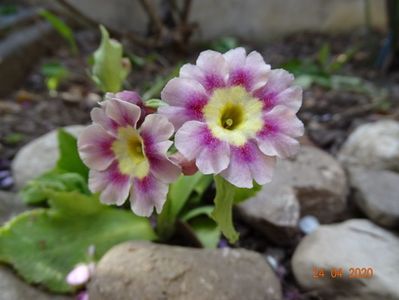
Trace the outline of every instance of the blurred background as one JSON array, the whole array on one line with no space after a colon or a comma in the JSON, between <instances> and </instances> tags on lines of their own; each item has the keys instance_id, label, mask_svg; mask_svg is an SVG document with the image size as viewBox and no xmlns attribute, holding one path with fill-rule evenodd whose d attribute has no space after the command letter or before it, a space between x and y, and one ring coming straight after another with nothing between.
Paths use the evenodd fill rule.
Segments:
<instances>
[{"instance_id":1,"label":"blurred background","mask_svg":"<svg viewBox=\"0 0 399 300\"><path fill-rule=\"evenodd\" d=\"M123 62L129 72L120 89L138 90L145 99L157 98L165 83L176 74L183 63L194 62L201 50L212 49L222 52L240 46L260 52L273 68L284 68L296 75L296 83L304 89L303 104L298 116L305 124L306 132L301 142L304 146L297 158L279 165L273 183L255 199L238 206L236 222L242 237L236 246L260 252L278 276L282 291L280 299L399 299L399 237L399 103L399 1L395 0L168 0L39 0L13 1L1 0L0 8L0 223L4 222L25 208L10 203L8 199L28 181L51 167L57 158L57 146L54 129L64 127L76 135L90 120L90 111L107 91L93 79L93 55L101 42L100 23L123 47ZM373 269L375 278L349 279L349 267ZM320 279L322 269L329 278L333 268L346 270L346 278L340 280ZM4 280L0 288L12 288L11 279ZM303 238L318 229L311 239Z\"/></svg>"}]
</instances>

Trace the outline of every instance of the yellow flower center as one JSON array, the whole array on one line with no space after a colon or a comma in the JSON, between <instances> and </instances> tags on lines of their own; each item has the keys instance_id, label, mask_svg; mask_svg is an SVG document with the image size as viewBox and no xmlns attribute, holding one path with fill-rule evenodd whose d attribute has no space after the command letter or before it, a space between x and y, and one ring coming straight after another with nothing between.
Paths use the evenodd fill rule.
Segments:
<instances>
[{"instance_id":1,"label":"yellow flower center","mask_svg":"<svg viewBox=\"0 0 399 300\"><path fill-rule=\"evenodd\" d=\"M132 127L129 126L118 129L117 139L112 143L112 149L118 161L118 166L121 173L126 175L130 175L134 177L143 178L148 174L149 170L149 163L144 151L143 142L137 130Z\"/></svg>"},{"instance_id":2,"label":"yellow flower center","mask_svg":"<svg viewBox=\"0 0 399 300\"><path fill-rule=\"evenodd\" d=\"M206 123L214 136L235 146L241 146L245 144L248 139L255 137L256 133L263 128L262 109L263 105L261 101L253 97L241 86L216 89L213 93L208 103L203 110Z\"/></svg>"}]
</instances>

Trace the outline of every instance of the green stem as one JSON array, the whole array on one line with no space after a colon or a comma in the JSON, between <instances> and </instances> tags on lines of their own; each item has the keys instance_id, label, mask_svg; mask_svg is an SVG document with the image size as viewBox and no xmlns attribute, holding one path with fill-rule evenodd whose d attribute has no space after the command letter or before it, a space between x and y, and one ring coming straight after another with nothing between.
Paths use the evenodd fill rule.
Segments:
<instances>
[{"instance_id":1,"label":"green stem","mask_svg":"<svg viewBox=\"0 0 399 300\"><path fill-rule=\"evenodd\" d=\"M216 186L216 195L214 201L215 205L215 209L212 213L212 217L219 227L222 232L229 241L231 243L238 241L239 235L234 228L232 212L234 201L234 196L236 191L236 187L231 184L221 177L217 175L214 178Z\"/></svg>"}]
</instances>

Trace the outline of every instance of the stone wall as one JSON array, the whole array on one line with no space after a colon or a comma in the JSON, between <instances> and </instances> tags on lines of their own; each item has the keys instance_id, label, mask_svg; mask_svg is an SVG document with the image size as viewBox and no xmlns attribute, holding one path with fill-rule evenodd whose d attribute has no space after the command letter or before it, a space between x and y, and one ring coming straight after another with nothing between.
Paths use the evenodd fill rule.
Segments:
<instances>
[{"instance_id":1,"label":"stone wall","mask_svg":"<svg viewBox=\"0 0 399 300\"><path fill-rule=\"evenodd\" d=\"M262 41L279 36L298 31L307 30L316 30L327 32L349 31L365 25L365 0L193 0L191 19L200 25L200 30L196 35L196 39L207 40L226 35L239 37L248 40ZM72 4L91 17L111 27L124 27L128 30L142 33L146 31L148 19L138 0L67 0ZM371 22L374 27L385 28L385 0L370 0L371 6ZM156 0L161 10L161 0Z\"/></svg>"}]
</instances>

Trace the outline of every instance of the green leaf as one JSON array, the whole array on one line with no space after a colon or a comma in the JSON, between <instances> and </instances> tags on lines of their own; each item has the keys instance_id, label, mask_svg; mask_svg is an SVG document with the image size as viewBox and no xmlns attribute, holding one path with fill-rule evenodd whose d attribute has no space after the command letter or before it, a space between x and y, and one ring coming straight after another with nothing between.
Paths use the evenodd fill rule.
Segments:
<instances>
[{"instance_id":1,"label":"green leaf","mask_svg":"<svg viewBox=\"0 0 399 300\"><path fill-rule=\"evenodd\" d=\"M77 55L78 50L72 29L61 19L49 11L47 10L42 10L38 13L50 23L57 32L59 34L68 42L72 52Z\"/></svg>"},{"instance_id":2,"label":"green leaf","mask_svg":"<svg viewBox=\"0 0 399 300\"><path fill-rule=\"evenodd\" d=\"M253 188L247 189L249 188L236 188L234 196L234 204L236 204L244 201L252 197L254 197L261 189L263 187L255 182Z\"/></svg>"},{"instance_id":3,"label":"green leaf","mask_svg":"<svg viewBox=\"0 0 399 300\"><path fill-rule=\"evenodd\" d=\"M61 64L58 62L51 62L43 65L41 69L41 72L45 79L48 90L53 91L57 90L58 87L62 80L64 80L68 77L69 73L67 69Z\"/></svg>"},{"instance_id":4,"label":"green leaf","mask_svg":"<svg viewBox=\"0 0 399 300\"><path fill-rule=\"evenodd\" d=\"M213 220L217 223L219 228L229 241L231 243L235 243L238 239L239 235L236 231L233 224L232 213L233 206L234 202L234 196L236 187L231 184L224 179L220 176L217 175L214 177L216 186L216 195L214 201L215 205L215 209L212 213Z\"/></svg>"},{"instance_id":5,"label":"green leaf","mask_svg":"<svg viewBox=\"0 0 399 300\"><path fill-rule=\"evenodd\" d=\"M211 218L211 214L214 209L214 206L200 206L202 207L198 207L191 210L182 215L180 219L185 222L187 222L192 219L201 215L206 215Z\"/></svg>"},{"instance_id":6,"label":"green leaf","mask_svg":"<svg viewBox=\"0 0 399 300\"><path fill-rule=\"evenodd\" d=\"M211 44L211 49L222 53L228 52L227 51L237 47L238 45L237 39L233 37L223 37L215 41Z\"/></svg>"},{"instance_id":7,"label":"green leaf","mask_svg":"<svg viewBox=\"0 0 399 300\"><path fill-rule=\"evenodd\" d=\"M326 69L328 67L328 63L330 58L330 48L329 44L325 43L324 43L322 47L320 49L318 53L318 61L320 65L323 69Z\"/></svg>"},{"instance_id":8,"label":"green leaf","mask_svg":"<svg viewBox=\"0 0 399 300\"><path fill-rule=\"evenodd\" d=\"M54 292L69 292L75 289L65 282L66 276L77 263L86 261L87 251L90 246L95 246L95 259L97 260L109 249L116 244L130 240L154 240L156 236L152 229L148 219L138 217L129 211L101 205L96 196L83 195L76 192L52 192L50 201L51 209L38 209L26 212L13 219L0 229L0 261L12 265L21 276L29 283L42 285Z\"/></svg>"},{"instance_id":9,"label":"green leaf","mask_svg":"<svg viewBox=\"0 0 399 300\"><path fill-rule=\"evenodd\" d=\"M203 179L204 175L199 172L191 176L180 176L177 181L170 185L168 194L167 199L162 211L158 216L157 221L157 229L159 236L163 239L167 239L173 234L175 223L179 214L182 210L185 205L190 198L198 183Z\"/></svg>"},{"instance_id":10,"label":"green leaf","mask_svg":"<svg viewBox=\"0 0 399 300\"><path fill-rule=\"evenodd\" d=\"M74 173L65 173L56 168L28 182L26 186L21 190L20 194L23 201L28 204L38 204L47 200L51 191L61 191L66 192L75 191L79 192L83 194L90 194L87 185L86 181L80 174Z\"/></svg>"},{"instance_id":11,"label":"green leaf","mask_svg":"<svg viewBox=\"0 0 399 300\"><path fill-rule=\"evenodd\" d=\"M212 220L208 218L205 217L201 218L196 218L189 223L189 225L203 246L207 248L216 248L220 239L221 232L216 223Z\"/></svg>"},{"instance_id":12,"label":"green leaf","mask_svg":"<svg viewBox=\"0 0 399 300\"><path fill-rule=\"evenodd\" d=\"M80 158L77 147L77 140L74 136L67 132L63 129L58 129L58 142L60 155L56 166L60 169L64 170L64 171L73 173L77 173L81 175L86 179L88 178L88 169L85 165Z\"/></svg>"},{"instance_id":13,"label":"green leaf","mask_svg":"<svg viewBox=\"0 0 399 300\"><path fill-rule=\"evenodd\" d=\"M128 65L123 58L123 47L119 42L110 38L108 33L104 26L101 25L100 28L102 37L100 47L93 53L94 63L92 67L92 78L98 86L103 92L117 92L121 90L123 83L130 71L130 62Z\"/></svg>"}]
</instances>

